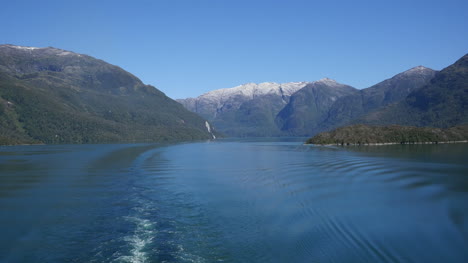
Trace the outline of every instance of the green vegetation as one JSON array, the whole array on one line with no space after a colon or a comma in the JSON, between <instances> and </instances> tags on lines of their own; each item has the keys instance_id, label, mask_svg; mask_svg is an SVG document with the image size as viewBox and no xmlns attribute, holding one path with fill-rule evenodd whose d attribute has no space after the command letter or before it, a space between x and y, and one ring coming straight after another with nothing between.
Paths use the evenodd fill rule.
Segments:
<instances>
[{"instance_id":1,"label":"green vegetation","mask_svg":"<svg viewBox=\"0 0 468 263\"><path fill-rule=\"evenodd\" d=\"M391 143L399 143L403 144L412 143L423 143L428 142L435 143L453 141L461 141L468 140L468 125L454 127L447 129L424 127L420 127L400 126L396 125L390 126L378 126L356 125L342 127L329 132L320 133L306 141L307 144L331 144L342 145Z\"/></svg>"},{"instance_id":2,"label":"green vegetation","mask_svg":"<svg viewBox=\"0 0 468 263\"><path fill-rule=\"evenodd\" d=\"M183 106L169 98L152 86L144 85L139 79L119 68L88 56L71 53L59 55L65 51L53 48L39 49L31 52L0 45L0 144L63 143L145 142L207 139L212 138L205 126L205 121L197 115L186 110Z\"/></svg>"},{"instance_id":3,"label":"green vegetation","mask_svg":"<svg viewBox=\"0 0 468 263\"><path fill-rule=\"evenodd\" d=\"M333 104L324 121L318 125L314 132L319 131L325 131L347 125L359 123L356 120L367 114L391 104L396 103L404 99L412 92L420 88L429 83L434 76L436 72L430 69L422 67L416 67L381 82L371 87L360 90L348 96L340 98ZM397 118L386 124L397 124L399 119ZM412 125L410 122L406 125Z\"/></svg>"},{"instance_id":4,"label":"green vegetation","mask_svg":"<svg viewBox=\"0 0 468 263\"><path fill-rule=\"evenodd\" d=\"M306 86L292 95L289 102L278 114L276 118L276 123L285 135L292 136L305 136L317 131L320 127L319 124L326 120L329 115L329 111L334 104L341 98L349 96L358 93L357 90L349 86L337 83L322 83L318 82Z\"/></svg>"},{"instance_id":5,"label":"green vegetation","mask_svg":"<svg viewBox=\"0 0 468 263\"><path fill-rule=\"evenodd\" d=\"M468 55L465 55L454 64L437 73L430 83L412 92L404 99L400 102L371 113L354 122L364 123L374 125L385 125L392 124L422 126L431 126L445 128L468 123Z\"/></svg>"},{"instance_id":6,"label":"green vegetation","mask_svg":"<svg viewBox=\"0 0 468 263\"><path fill-rule=\"evenodd\" d=\"M219 113L212 121L214 126L218 129L231 136L240 137L256 137L260 136L264 137L281 135L281 132L275 124L275 119L276 113L280 111L284 104L281 97L273 95L269 96L261 96L249 101L244 102L237 110L228 110Z\"/></svg>"}]
</instances>

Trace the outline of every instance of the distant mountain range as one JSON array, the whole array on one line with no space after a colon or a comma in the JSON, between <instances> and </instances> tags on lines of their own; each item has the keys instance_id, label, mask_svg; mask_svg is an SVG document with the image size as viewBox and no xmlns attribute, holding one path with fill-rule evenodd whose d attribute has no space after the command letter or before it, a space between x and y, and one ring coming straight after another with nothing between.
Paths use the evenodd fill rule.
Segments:
<instances>
[{"instance_id":1,"label":"distant mountain range","mask_svg":"<svg viewBox=\"0 0 468 263\"><path fill-rule=\"evenodd\" d=\"M384 107L400 101L405 98L412 92L426 85L435 75L437 71L421 66L419 66L398 74L393 77L368 88L360 90L349 95L341 98L334 103L328 112L326 118L321 123L317 123L314 128L307 130L312 134L319 132L333 129L341 126L358 123L361 123L360 118ZM400 124L398 118L386 124Z\"/></svg>"},{"instance_id":2,"label":"distant mountain range","mask_svg":"<svg viewBox=\"0 0 468 263\"><path fill-rule=\"evenodd\" d=\"M306 82L284 83L283 84L273 83L262 83L260 84L250 83L231 88L212 91L204 94L196 98L181 99L177 101L184 105L188 109L209 120L216 127L218 131L230 136L277 136L282 134L275 123L275 119L279 111L283 109L289 102L291 95L311 83Z\"/></svg>"},{"instance_id":3,"label":"distant mountain range","mask_svg":"<svg viewBox=\"0 0 468 263\"><path fill-rule=\"evenodd\" d=\"M120 68L89 56L55 48L38 48L8 45L0 45L0 144L41 143L86 143L164 141L202 139L213 138L209 125L203 118L189 111L154 87L145 85L136 77Z\"/></svg>"},{"instance_id":4,"label":"distant mountain range","mask_svg":"<svg viewBox=\"0 0 468 263\"><path fill-rule=\"evenodd\" d=\"M440 127L445 128L468 123L468 54L467 54L450 66L437 73L427 84L420 88L414 90L399 102L370 113L355 121L357 122L377 125L388 124L393 124Z\"/></svg>"},{"instance_id":5,"label":"distant mountain range","mask_svg":"<svg viewBox=\"0 0 468 263\"><path fill-rule=\"evenodd\" d=\"M181 99L176 102L154 87L144 84L136 77L120 68L89 56L55 48L38 48L8 45L0 45L0 144L133 142L189 140L214 138L218 131L229 136L247 137L284 136L308 136L352 124L428 126L444 128L468 123L468 54L455 63L439 72L420 66L413 68L366 89L359 90L326 78L312 82L273 83L269 82L260 84L250 83L231 88L212 91L195 98Z\"/></svg>"},{"instance_id":6,"label":"distant mountain range","mask_svg":"<svg viewBox=\"0 0 468 263\"><path fill-rule=\"evenodd\" d=\"M446 127L468 123L467 104L467 94L466 65L467 55L458 61L440 72L421 66L415 67L366 89L359 90L327 78L313 82L290 83L280 84L272 83L248 84L229 89L222 89L209 92L196 98L177 100L188 109L203 116L213 123L219 131L230 136L309 136L343 126L360 123L380 125L399 124L404 125ZM283 87L292 87L285 92Z\"/></svg>"}]
</instances>

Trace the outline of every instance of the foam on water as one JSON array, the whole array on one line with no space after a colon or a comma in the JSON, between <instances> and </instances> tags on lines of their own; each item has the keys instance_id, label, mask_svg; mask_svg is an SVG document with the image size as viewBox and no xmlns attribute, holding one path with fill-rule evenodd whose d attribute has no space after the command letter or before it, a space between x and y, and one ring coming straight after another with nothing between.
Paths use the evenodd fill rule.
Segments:
<instances>
[{"instance_id":1,"label":"foam on water","mask_svg":"<svg viewBox=\"0 0 468 263\"><path fill-rule=\"evenodd\" d=\"M24 154L11 147L0 160L2 166L0 190L1 224L3 228L0 237L0 262L182 262L459 262L466 262L468 241L468 167L466 163L467 146L441 145L341 148L304 146L300 143L243 142L180 144L155 150L147 146L44 146L28 148L17 147L29 153ZM39 151L30 154L31 148Z\"/></svg>"},{"instance_id":2,"label":"foam on water","mask_svg":"<svg viewBox=\"0 0 468 263\"><path fill-rule=\"evenodd\" d=\"M118 262L122 262L141 263L148 262L148 257L145 249L152 242L155 235L154 224L150 220L138 217L132 216L134 217L126 217L126 220L135 224L136 230L129 236L123 238L130 245L131 249L130 251L131 255L122 256L117 259Z\"/></svg>"},{"instance_id":3,"label":"foam on water","mask_svg":"<svg viewBox=\"0 0 468 263\"><path fill-rule=\"evenodd\" d=\"M165 173L168 166L157 152L150 152L142 155L135 160L131 169L133 178L130 183L131 196L128 200L130 210L128 215L121 218L134 229L120 239L127 244L119 249L120 256L114 261L119 262L130 262L134 263L153 262L212 262L193 252L193 248L190 248L192 242L199 242L196 238L198 230L196 226L199 214L192 209L197 206L191 203L190 198L182 192L176 192L171 188L175 176Z\"/></svg>"}]
</instances>

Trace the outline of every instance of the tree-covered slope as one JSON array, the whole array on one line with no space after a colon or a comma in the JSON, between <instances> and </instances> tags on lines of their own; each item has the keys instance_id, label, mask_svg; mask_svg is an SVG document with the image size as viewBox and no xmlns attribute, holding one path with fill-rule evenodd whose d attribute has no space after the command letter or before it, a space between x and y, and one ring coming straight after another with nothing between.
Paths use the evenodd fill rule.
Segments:
<instances>
[{"instance_id":1,"label":"tree-covered slope","mask_svg":"<svg viewBox=\"0 0 468 263\"><path fill-rule=\"evenodd\" d=\"M308 83L294 92L283 95L280 90L269 94L265 93L261 96L254 96L248 86L241 86L235 89L226 89L210 92L195 99L180 100L188 109L201 115L210 120L227 135L236 136L308 136L342 126L361 123L381 125L396 124L414 126L450 127L456 125L468 123L467 97L468 92L467 67L467 55L453 65L439 72L420 66L408 70L368 88L360 90L326 79ZM237 92L227 92L233 90Z\"/></svg>"},{"instance_id":2,"label":"tree-covered slope","mask_svg":"<svg viewBox=\"0 0 468 263\"><path fill-rule=\"evenodd\" d=\"M398 74L391 78L383 81L373 86L340 98L335 102L329 110L327 118L320 124L320 131L329 130L334 128L352 123L357 119L371 112L382 108L393 103L401 101L411 92L420 88L428 83L434 76L436 71L425 67L419 66Z\"/></svg>"},{"instance_id":3,"label":"tree-covered slope","mask_svg":"<svg viewBox=\"0 0 468 263\"><path fill-rule=\"evenodd\" d=\"M468 55L465 55L452 65L437 73L429 83L421 88L413 91L404 99L398 103L391 105L380 110L369 114L361 118L358 122L373 124L393 124L422 126L449 127L468 123Z\"/></svg>"},{"instance_id":4,"label":"tree-covered slope","mask_svg":"<svg viewBox=\"0 0 468 263\"><path fill-rule=\"evenodd\" d=\"M292 95L289 102L278 114L276 118L276 123L278 126L285 134L295 136L306 136L318 130L322 130L320 124L328 117L328 113L331 107L341 98L358 92L358 90L350 86L338 83L336 81L329 79L323 79L309 84Z\"/></svg>"},{"instance_id":5,"label":"tree-covered slope","mask_svg":"<svg viewBox=\"0 0 468 263\"><path fill-rule=\"evenodd\" d=\"M332 131L320 133L307 140L307 144L334 144L338 145L359 144L393 143L421 143L430 142L434 143L443 142L468 140L468 125L454 127L447 129L424 127L400 126L396 125L386 126L352 125L338 128Z\"/></svg>"},{"instance_id":6,"label":"tree-covered slope","mask_svg":"<svg viewBox=\"0 0 468 263\"><path fill-rule=\"evenodd\" d=\"M205 139L211 137L202 118L190 112L155 88L144 84L136 77L118 67L88 56L54 48L33 48L8 45L0 45L0 144L29 143L88 143L134 141L159 141Z\"/></svg>"}]
</instances>

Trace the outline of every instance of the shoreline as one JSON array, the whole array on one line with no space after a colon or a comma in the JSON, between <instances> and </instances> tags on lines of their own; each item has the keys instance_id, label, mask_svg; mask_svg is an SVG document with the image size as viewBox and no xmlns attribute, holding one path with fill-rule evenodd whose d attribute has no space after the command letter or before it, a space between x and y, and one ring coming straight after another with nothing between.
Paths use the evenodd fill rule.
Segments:
<instances>
[{"instance_id":1,"label":"shoreline","mask_svg":"<svg viewBox=\"0 0 468 263\"><path fill-rule=\"evenodd\" d=\"M329 146L374 146L395 145L403 145L424 144L445 144L464 143L468 143L468 140L463 140L459 141L444 141L438 142L440 141L432 142L396 142L376 143L338 143L326 144L322 144L304 143L304 145L308 145Z\"/></svg>"}]
</instances>

